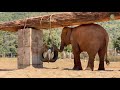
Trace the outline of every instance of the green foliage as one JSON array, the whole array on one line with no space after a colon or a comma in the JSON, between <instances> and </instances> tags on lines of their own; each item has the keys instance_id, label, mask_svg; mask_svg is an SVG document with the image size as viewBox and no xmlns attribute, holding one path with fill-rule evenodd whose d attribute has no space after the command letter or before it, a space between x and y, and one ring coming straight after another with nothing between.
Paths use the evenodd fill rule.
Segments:
<instances>
[{"instance_id":1,"label":"green foliage","mask_svg":"<svg viewBox=\"0 0 120 90\"><path fill-rule=\"evenodd\" d=\"M115 49L120 50L120 37L117 38L117 39L113 41L113 44L114 48L117 48Z\"/></svg>"},{"instance_id":2,"label":"green foliage","mask_svg":"<svg viewBox=\"0 0 120 90\"><path fill-rule=\"evenodd\" d=\"M65 47L65 51L70 52L72 52L72 46L71 45L67 45L69 46Z\"/></svg>"},{"instance_id":3,"label":"green foliage","mask_svg":"<svg viewBox=\"0 0 120 90\"><path fill-rule=\"evenodd\" d=\"M119 25L120 21L120 20L110 20L112 21L104 22L100 22L96 24L99 24L105 28L108 33L109 37L109 49L113 49L114 48L114 44L117 38L120 37L120 23Z\"/></svg>"},{"instance_id":4,"label":"green foliage","mask_svg":"<svg viewBox=\"0 0 120 90\"><path fill-rule=\"evenodd\" d=\"M56 29L51 29L51 35L49 30L44 30L43 33L44 34L43 39L44 43L45 43L50 46L52 44L57 45L55 46L60 47L61 37L60 38L61 32L61 28L54 28ZM49 35L50 33L50 37Z\"/></svg>"},{"instance_id":5,"label":"green foliage","mask_svg":"<svg viewBox=\"0 0 120 90\"><path fill-rule=\"evenodd\" d=\"M8 53L17 54L18 41L17 38L17 33L6 32L4 31L0 31L0 54ZM114 20L114 16L112 14L111 17L111 21L107 22L101 22L97 23L99 24L105 28L109 35L110 39L109 44L109 48L112 49L116 47L120 46L120 40L116 40L120 37L120 20ZM27 18L32 17L44 15L56 13L59 13L57 12L0 12L0 22L10 21L14 20ZM51 43L54 43L59 49L60 45L61 39L60 35L61 37L61 32L62 28L54 28L56 29L51 29L51 40L53 41L49 42L49 30L43 30L43 35L44 33L43 40L45 44L46 42L49 46ZM71 45L70 45L65 48L65 51L70 52L72 51L72 49Z\"/></svg>"},{"instance_id":6,"label":"green foliage","mask_svg":"<svg viewBox=\"0 0 120 90\"><path fill-rule=\"evenodd\" d=\"M15 55L17 52L16 48L17 46L17 38L16 33L7 32L3 31L0 31L0 54L2 54L6 53L4 54L11 53Z\"/></svg>"},{"instance_id":7,"label":"green foliage","mask_svg":"<svg viewBox=\"0 0 120 90\"><path fill-rule=\"evenodd\" d=\"M8 54L12 53L12 55L17 55L18 39L17 41L18 36L17 38L17 33L8 32L2 31L0 31L0 54ZM7 21L11 21L21 19L23 19L36 16L40 16L41 14L41 16L46 14L50 14L54 12L0 12L0 21L1 23ZM48 38L48 34L46 33L45 32L44 39L47 39ZM61 41L58 40L61 40L57 37L58 38L55 37L53 37L57 39L57 41L55 43L59 44L57 43ZM54 35L56 36L58 35L55 35L55 32Z\"/></svg>"}]
</instances>

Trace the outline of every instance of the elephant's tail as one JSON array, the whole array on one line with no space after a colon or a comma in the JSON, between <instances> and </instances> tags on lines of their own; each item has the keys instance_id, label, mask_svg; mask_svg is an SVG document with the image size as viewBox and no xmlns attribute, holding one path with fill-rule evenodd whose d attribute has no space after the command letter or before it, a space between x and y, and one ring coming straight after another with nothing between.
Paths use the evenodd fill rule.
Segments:
<instances>
[{"instance_id":1,"label":"elephant's tail","mask_svg":"<svg viewBox=\"0 0 120 90\"><path fill-rule=\"evenodd\" d=\"M105 40L106 44L105 42L105 49L106 47L105 54L106 58L105 59L107 65L111 64L110 63L110 62L107 57L108 57L107 52L108 45L109 37L106 37Z\"/></svg>"},{"instance_id":2,"label":"elephant's tail","mask_svg":"<svg viewBox=\"0 0 120 90\"><path fill-rule=\"evenodd\" d=\"M107 66L108 64L109 66L110 62L107 58L107 53L106 55L106 59L105 59Z\"/></svg>"}]
</instances>

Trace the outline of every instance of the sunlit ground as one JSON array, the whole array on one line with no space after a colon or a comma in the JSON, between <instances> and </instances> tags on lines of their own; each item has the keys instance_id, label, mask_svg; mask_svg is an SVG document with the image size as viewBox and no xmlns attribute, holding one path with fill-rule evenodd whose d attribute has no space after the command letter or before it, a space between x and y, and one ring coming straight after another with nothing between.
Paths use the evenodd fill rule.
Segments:
<instances>
[{"instance_id":1,"label":"sunlit ground","mask_svg":"<svg viewBox=\"0 0 120 90\"><path fill-rule=\"evenodd\" d=\"M105 64L106 71L100 71L96 70L98 69L98 61L95 61L95 66L94 71L85 71L87 70L77 71L72 70L73 66L73 59L60 59L58 60L54 63L49 63L45 62L43 66L45 67L41 68L34 68L31 66L24 69L17 69L17 59L15 58L0 58L0 78L120 78L120 62L110 62L112 63L108 66ZM87 65L87 61L82 60L82 63L83 69L85 69Z\"/></svg>"}]
</instances>

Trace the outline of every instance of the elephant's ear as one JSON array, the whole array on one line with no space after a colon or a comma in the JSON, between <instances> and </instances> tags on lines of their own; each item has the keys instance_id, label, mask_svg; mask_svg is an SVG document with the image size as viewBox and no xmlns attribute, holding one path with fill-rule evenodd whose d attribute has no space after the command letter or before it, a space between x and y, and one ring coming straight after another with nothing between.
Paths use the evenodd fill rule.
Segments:
<instances>
[{"instance_id":1,"label":"elephant's ear","mask_svg":"<svg viewBox=\"0 0 120 90\"><path fill-rule=\"evenodd\" d=\"M67 31L66 37L66 41L67 45L70 44L71 44L70 38L71 37L72 29L72 28L68 28Z\"/></svg>"},{"instance_id":2,"label":"elephant's ear","mask_svg":"<svg viewBox=\"0 0 120 90\"><path fill-rule=\"evenodd\" d=\"M61 37L61 41L65 42L64 41L67 33L67 30L65 26L62 30Z\"/></svg>"},{"instance_id":3,"label":"elephant's ear","mask_svg":"<svg viewBox=\"0 0 120 90\"><path fill-rule=\"evenodd\" d=\"M71 28L67 27L65 27L62 29L61 38L61 43L60 50L63 51L64 50L64 46L66 46L70 44L70 38L71 32Z\"/></svg>"}]
</instances>

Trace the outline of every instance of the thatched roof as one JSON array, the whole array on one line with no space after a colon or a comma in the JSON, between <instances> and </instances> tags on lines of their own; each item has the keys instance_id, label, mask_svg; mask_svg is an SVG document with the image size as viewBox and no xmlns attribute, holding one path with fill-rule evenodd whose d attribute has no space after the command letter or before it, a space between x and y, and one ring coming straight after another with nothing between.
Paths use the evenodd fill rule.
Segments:
<instances>
[{"instance_id":1,"label":"thatched roof","mask_svg":"<svg viewBox=\"0 0 120 90\"><path fill-rule=\"evenodd\" d=\"M110 19L110 15L114 14L114 19L120 19L120 12L62 12L64 13L59 13L50 15L42 16L34 17L21 20L12 21L8 22L1 23L0 26L0 30L15 31L19 30L20 29L27 28L25 27L30 28L34 28L39 30L42 29L56 28L75 25L85 24L97 22L109 21Z\"/></svg>"}]
</instances>

